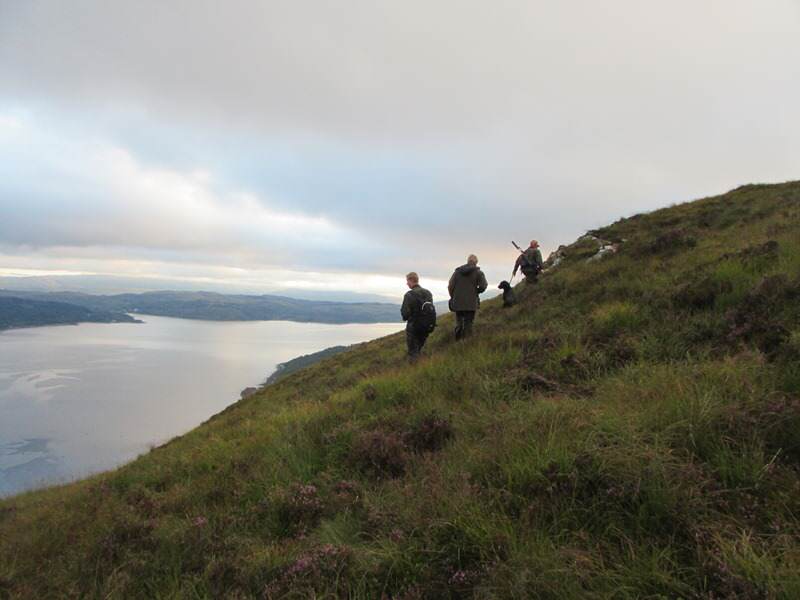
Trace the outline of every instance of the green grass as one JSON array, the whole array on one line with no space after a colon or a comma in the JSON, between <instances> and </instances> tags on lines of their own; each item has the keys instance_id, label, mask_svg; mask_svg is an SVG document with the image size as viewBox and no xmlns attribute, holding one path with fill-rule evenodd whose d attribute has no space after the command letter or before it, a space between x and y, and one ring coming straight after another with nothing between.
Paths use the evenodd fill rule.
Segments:
<instances>
[{"instance_id":1,"label":"green grass","mask_svg":"<svg viewBox=\"0 0 800 600\"><path fill-rule=\"evenodd\" d=\"M76 483L17 496L0 502L0 597L25 598L644 598L798 598L800 591L800 183L745 186L727 194L624 219L594 233L608 240L625 240L617 254L588 263L595 242L579 241L556 270L546 274L535 288L519 288L520 304L503 310L496 299L483 304L472 340L454 343L449 316L431 338L423 362L407 365L402 335L385 337L296 373L120 469Z\"/></svg>"}]
</instances>

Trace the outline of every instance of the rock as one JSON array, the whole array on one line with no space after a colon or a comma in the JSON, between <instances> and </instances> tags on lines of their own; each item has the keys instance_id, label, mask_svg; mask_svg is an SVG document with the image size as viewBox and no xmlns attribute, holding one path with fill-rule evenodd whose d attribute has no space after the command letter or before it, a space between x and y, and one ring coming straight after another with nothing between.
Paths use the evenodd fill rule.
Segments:
<instances>
[{"instance_id":1,"label":"rock","mask_svg":"<svg viewBox=\"0 0 800 600\"><path fill-rule=\"evenodd\" d=\"M590 262L602 259L604 257L617 252L619 248L620 244L616 244L602 241L601 240L602 244L597 253L587 259L587 262Z\"/></svg>"},{"instance_id":2,"label":"rock","mask_svg":"<svg viewBox=\"0 0 800 600\"><path fill-rule=\"evenodd\" d=\"M259 391L258 388L252 387L248 387L243 390L242 390L240 394L242 400L250 397L254 395Z\"/></svg>"},{"instance_id":3,"label":"rock","mask_svg":"<svg viewBox=\"0 0 800 600\"><path fill-rule=\"evenodd\" d=\"M550 254L545 262L544 261L543 270L553 269L559 265L563 260L566 256L566 246L562 245L558 247L558 249Z\"/></svg>"}]
</instances>

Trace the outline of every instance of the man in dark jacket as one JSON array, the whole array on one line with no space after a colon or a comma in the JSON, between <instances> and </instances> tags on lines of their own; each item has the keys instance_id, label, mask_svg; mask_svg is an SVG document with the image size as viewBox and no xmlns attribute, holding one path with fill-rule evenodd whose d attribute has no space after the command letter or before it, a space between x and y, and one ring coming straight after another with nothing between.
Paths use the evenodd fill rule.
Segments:
<instances>
[{"instance_id":1,"label":"man in dark jacket","mask_svg":"<svg viewBox=\"0 0 800 600\"><path fill-rule=\"evenodd\" d=\"M407 322L406 331L407 350L409 359L413 362L418 358L425 343L429 333L419 328L415 320L419 315L424 303L433 301L431 292L419 286L419 278L416 272L409 272L406 277L406 281L409 291L405 294L401 308L401 317Z\"/></svg>"},{"instance_id":2,"label":"man in dark jacket","mask_svg":"<svg viewBox=\"0 0 800 600\"><path fill-rule=\"evenodd\" d=\"M538 275L542 271L543 265L542 257L538 241L532 240L529 247L518 257L513 269L512 278L516 275L517 270L521 268L523 274L527 283L536 283L538 279Z\"/></svg>"},{"instance_id":3,"label":"man in dark jacket","mask_svg":"<svg viewBox=\"0 0 800 600\"><path fill-rule=\"evenodd\" d=\"M470 255L466 264L459 267L455 270L449 281L448 288L450 296L450 310L456 313L456 321L455 336L457 340L467 337L471 334L473 322L480 303L478 295L485 291L488 285L484 274L477 265L479 259L474 255Z\"/></svg>"}]
</instances>

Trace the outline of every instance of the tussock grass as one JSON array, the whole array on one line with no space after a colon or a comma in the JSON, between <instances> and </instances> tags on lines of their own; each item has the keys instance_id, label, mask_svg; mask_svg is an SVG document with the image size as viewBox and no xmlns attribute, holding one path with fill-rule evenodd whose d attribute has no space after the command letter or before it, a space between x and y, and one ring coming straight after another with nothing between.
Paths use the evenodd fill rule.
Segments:
<instances>
[{"instance_id":1,"label":"tussock grass","mask_svg":"<svg viewBox=\"0 0 800 600\"><path fill-rule=\"evenodd\" d=\"M565 261L533 288L518 288L520 304L504 311L497 300L484 303L473 339L455 344L447 316L426 347L428 356L416 365L405 364L402 336L388 336L296 373L120 469L76 483L17 496L0 502L0 597L207 598L800 598L800 183L744 186L727 194L624 219L594 233L605 240L623 241L618 254L587 263L598 243L585 239L567 248Z\"/></svg>"}]
</instances>

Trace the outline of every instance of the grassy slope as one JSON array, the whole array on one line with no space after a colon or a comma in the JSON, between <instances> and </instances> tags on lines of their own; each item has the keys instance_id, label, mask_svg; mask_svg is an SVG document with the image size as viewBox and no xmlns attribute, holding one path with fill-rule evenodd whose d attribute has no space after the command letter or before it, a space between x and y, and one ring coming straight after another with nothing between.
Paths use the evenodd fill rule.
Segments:
<instances>
[{"instance_id":1,"label":"grassy slope","mask_svg":"<svg viewBox=\"0 0 800 600\"><path fill-rule=\"evenodd\" d=\"M567 260L510 310L500 310L497 300L484 303L473 340L457 345L449 339L449 318L431 339L428 359L415 366L405 366L401 336L384 338L299 372L121 469L78 483L0 501L0 592L15 597L202 597L513 598L800 597L800 199L800 182L774 186L746 186L727 194L621 221L599 232L605 239L626 238L619 254L589 264L584 260L594 249L586 240L569 247Z\"/></svg>"}]
</instances>

